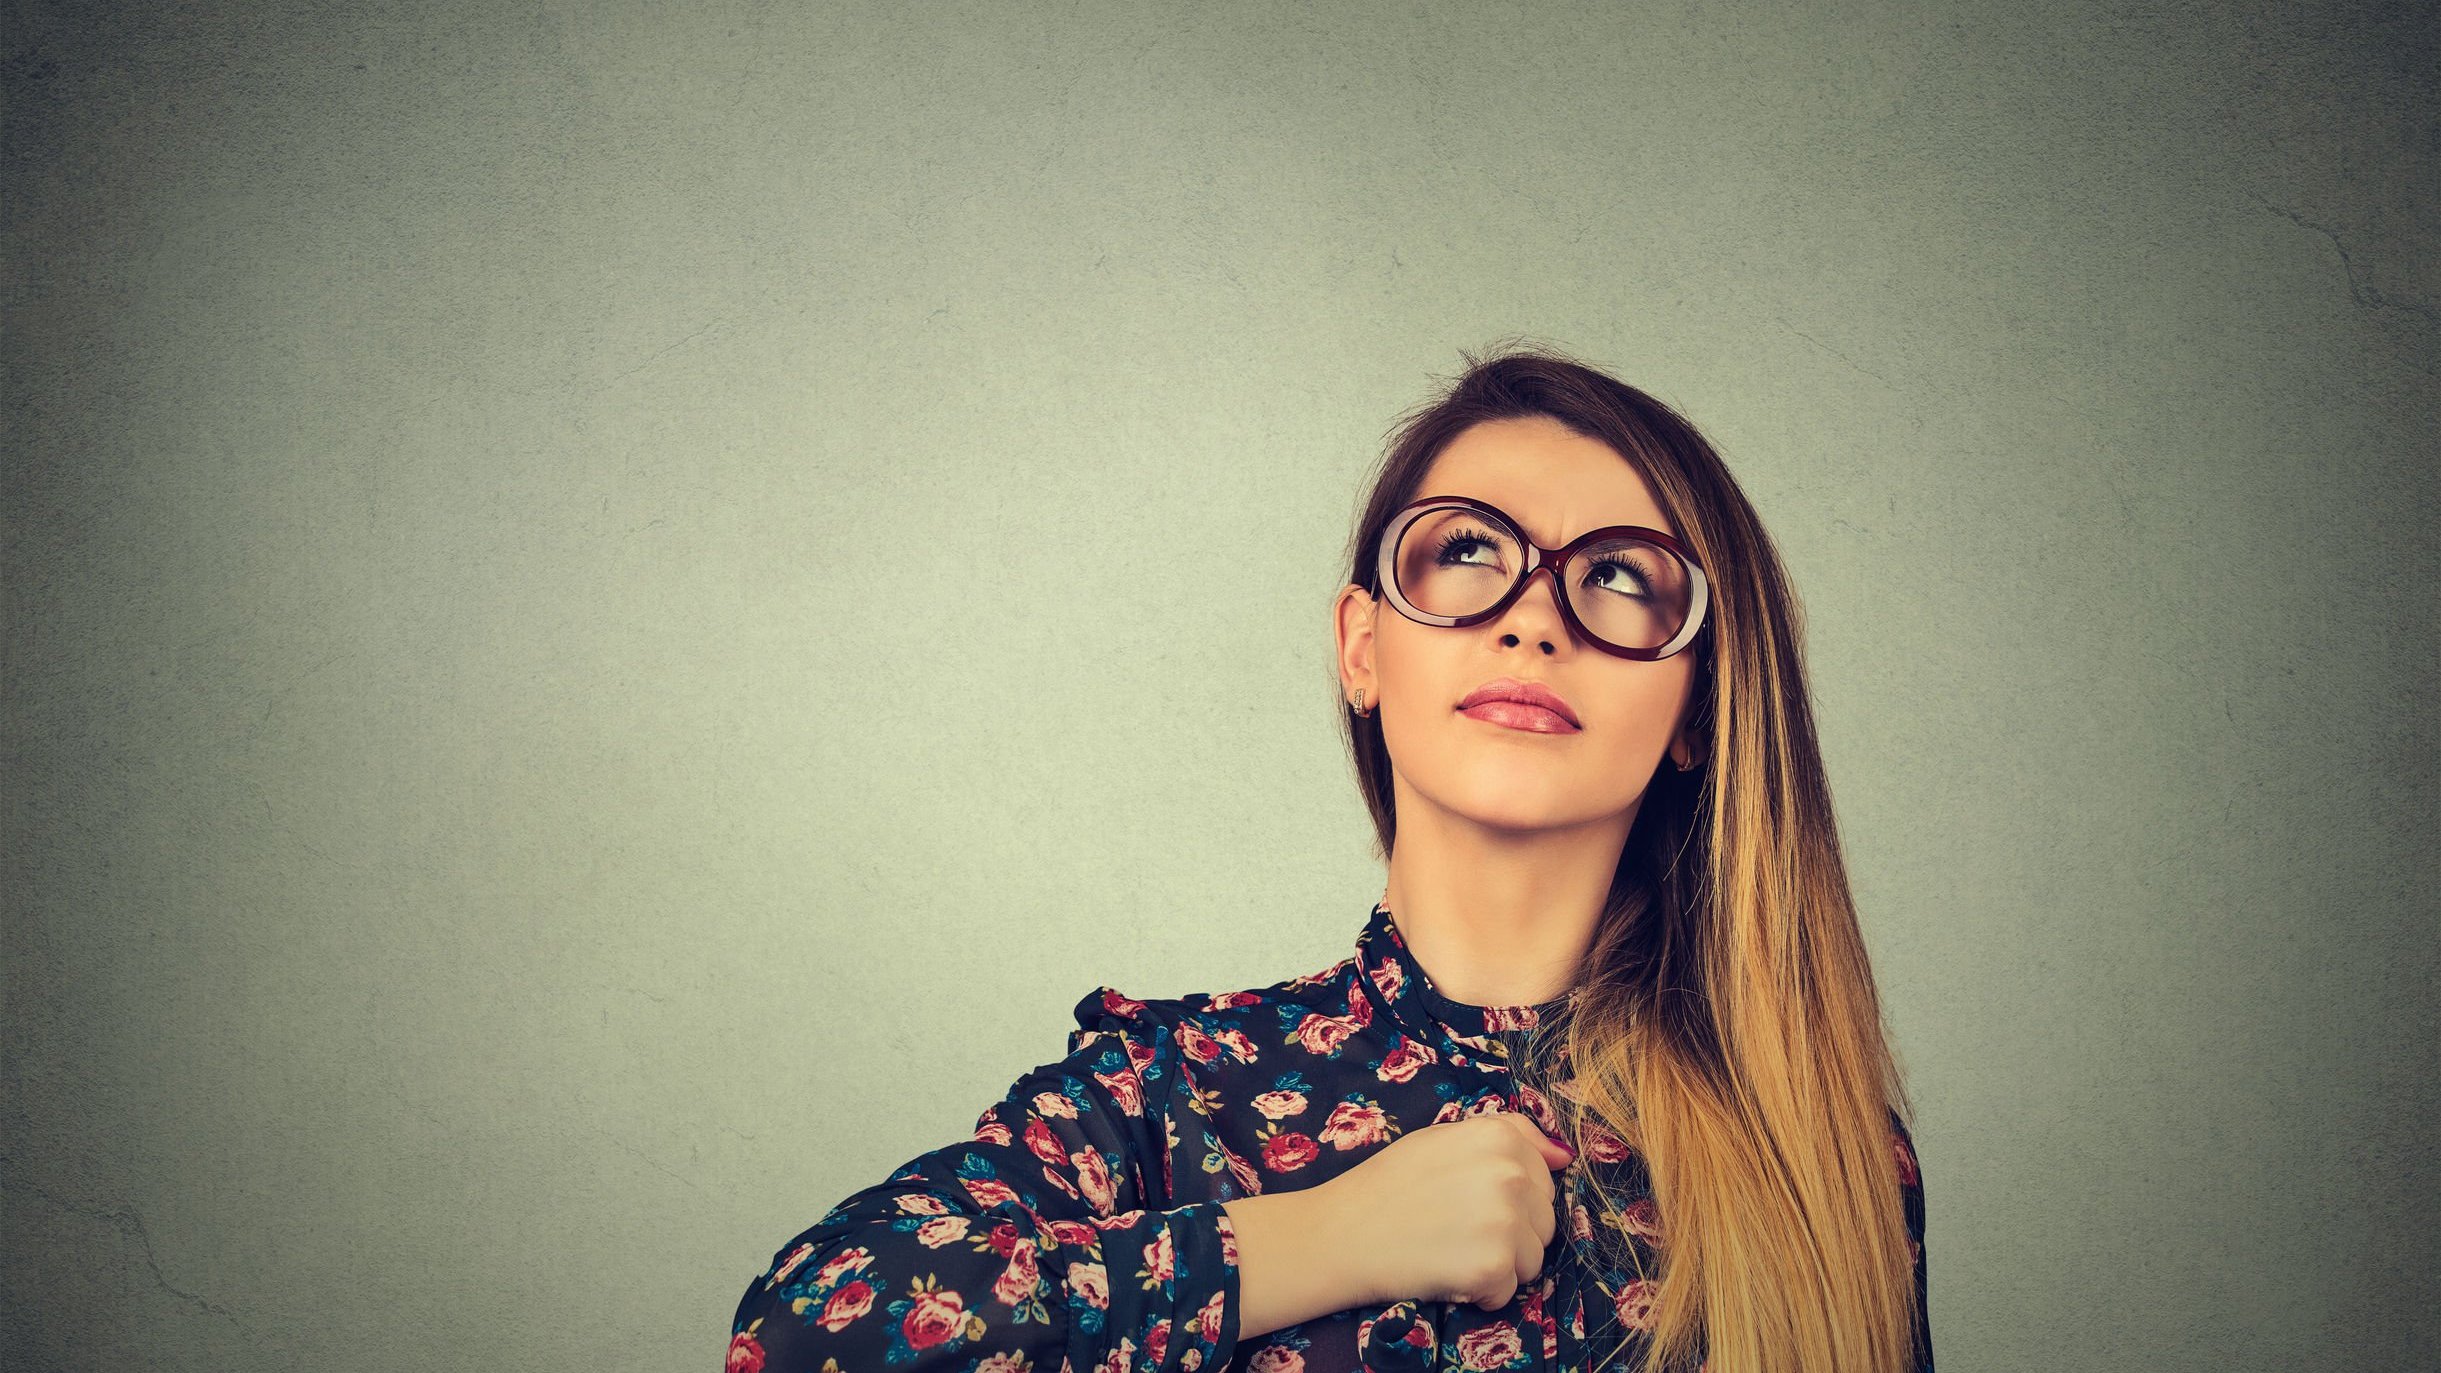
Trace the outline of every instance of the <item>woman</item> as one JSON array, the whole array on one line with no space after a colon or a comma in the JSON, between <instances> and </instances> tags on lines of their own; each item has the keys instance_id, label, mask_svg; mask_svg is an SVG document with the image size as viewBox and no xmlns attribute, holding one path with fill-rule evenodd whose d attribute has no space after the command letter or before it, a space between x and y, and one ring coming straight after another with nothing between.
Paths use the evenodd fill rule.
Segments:
<instances>
[{"instance_id":1,"label":"woman","mask_svg":"<svg viewBox=\"0 0 2441 1373\"><path fill-rule=\"evenodd\" d=\"M1252 990L1139 1001L1104 986L1079 1001L1066 1057L1022 1076L966 1140L931 1151L843 1201L778 1251L737 1307L729 1369L989 1373L1350 1373L1354 1370L1930 1370L1922 1187L1812 727L1796 605L1767 533L1708 442L1662 402L1555 352L1518 350L1482 359L1398 427L1361 517L1333 617L1344 721L1389 878L1347 957L1322 970Z\"/></svg>"}]
</instances>

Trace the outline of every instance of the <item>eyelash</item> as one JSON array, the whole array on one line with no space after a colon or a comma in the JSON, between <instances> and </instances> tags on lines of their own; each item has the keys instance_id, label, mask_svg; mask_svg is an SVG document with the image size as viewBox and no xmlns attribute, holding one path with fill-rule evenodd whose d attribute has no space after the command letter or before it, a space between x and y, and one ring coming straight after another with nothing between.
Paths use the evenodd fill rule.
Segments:
<instances>
[{"instance_id":1,"label":"eyelash","mask_svg":"<svg viewBox=\"0 0 2441 1373\"><path fill-rule=\"evenodd\" d=\"M1446 560L1451 549L1463 544L1479 544L1489 547L1495 542L1489 536L1478 531L1459 528L1444 534L1438 552L1438 558ZM1636 581L1639 586L1650 586L1650 578L1645 569L1633 561L1609 556L1595 558L1594 566L1610 565L1619 568Z\"/></svg>"}]
</instances>

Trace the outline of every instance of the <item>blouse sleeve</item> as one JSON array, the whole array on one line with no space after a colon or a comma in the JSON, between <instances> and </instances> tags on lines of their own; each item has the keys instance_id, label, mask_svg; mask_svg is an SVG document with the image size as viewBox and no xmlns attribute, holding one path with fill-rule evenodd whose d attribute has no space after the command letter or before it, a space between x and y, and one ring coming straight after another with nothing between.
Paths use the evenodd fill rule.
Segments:
<instances>
[{"instance_id":1,"label":"blouse sleeve","mask_svg":"<svg viewBox=\"0 0 2441 1373\"><path fill-rule=\"evenodd\" d=\"M1916 1291L1916 1312L1914 1366L1918 1373L1935 1373L1929 1326L1928 1287L1924 1240L1926 1231L1925 1197L1920 1167L1910 1132L1893 1112L1894 1144L1897 1151L1904 1213L1914 1256L1914 1279Z\"/></svg>"},{"instance_id":2,"label":"blouse sleeve","mask_svg":"<svg viewBox=\"0 0 2441 1373\"><path fill-rule=\"evenodd\" d=\"M726 1373L1193 1373L1226 1365L1237 1341L1239 1285L1234 1231L1219 1200L1166 1208L1169 1121L1158 1088L1176 1068L1175 1041L1144 1005L1103 986L1078 1002L1065 1058L1028 1071L980 1115L971 1137L921 1153L881 1181L852 1193L779 1248L735 1308Z\"/></svg>"}]
</instances>

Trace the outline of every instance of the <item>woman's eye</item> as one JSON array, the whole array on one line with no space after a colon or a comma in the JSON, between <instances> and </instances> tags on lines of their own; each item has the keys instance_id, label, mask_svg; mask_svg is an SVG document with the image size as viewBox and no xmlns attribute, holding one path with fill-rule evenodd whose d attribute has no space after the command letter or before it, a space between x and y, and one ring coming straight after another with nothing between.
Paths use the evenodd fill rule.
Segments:
<instances>
[{"instance_id":1,"label":"woman's eye","mask_svg":"<svg viewBox=\"0 0 2441 1373\"><path fill-rule=\"evenodd\" d=\"M1598 588L1635 596L1646 595L1649 589L1649 582L1642 569L1629 562L1613 559L1602 559L1589 569L1586 579L1587 583Z\"/></svg>"}]
</instances>

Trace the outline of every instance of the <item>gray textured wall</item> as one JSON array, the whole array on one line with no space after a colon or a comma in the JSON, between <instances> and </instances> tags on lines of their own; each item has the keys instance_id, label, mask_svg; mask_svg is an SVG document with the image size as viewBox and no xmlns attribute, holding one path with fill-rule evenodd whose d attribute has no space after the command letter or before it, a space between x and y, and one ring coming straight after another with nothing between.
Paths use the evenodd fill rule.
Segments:
<instances>
[{"instance_id":1,"label":"gray textured wall","mask_svg":"<svg viewBox=\"0 0 2441 1373\"><path fill-rule=\"evenodd\" d=\"M9 1368L709 1369L736 1297L782 1238L908 1155L957 1136L1023 1067L1059 1056L1070 1003L1099 982L1145 996L1264 983L1344 954L1381 880L1334 735L1327 608L1360 477L1388 420L1471 347L1514 333L1568 345L1683 407L1718 439L1783 544L1806 600L1827 745L1878 965L1922 1111L1936 1336L1944 1369L2426 1369L2436 1354L2435 370L2441 366L2435 23L2326 4L1607 6L568 6L459 2L403 6L11 6L6 44L5 1087L0 1139Z\"/></svg>"}]
</instances>

